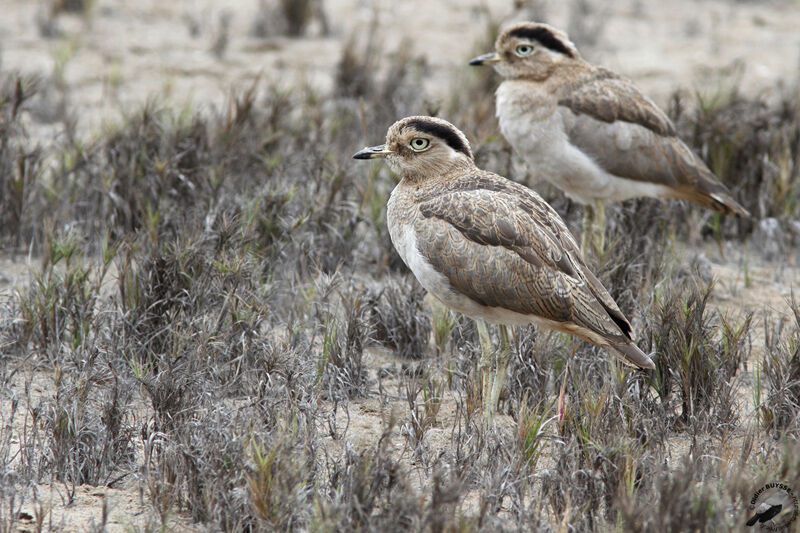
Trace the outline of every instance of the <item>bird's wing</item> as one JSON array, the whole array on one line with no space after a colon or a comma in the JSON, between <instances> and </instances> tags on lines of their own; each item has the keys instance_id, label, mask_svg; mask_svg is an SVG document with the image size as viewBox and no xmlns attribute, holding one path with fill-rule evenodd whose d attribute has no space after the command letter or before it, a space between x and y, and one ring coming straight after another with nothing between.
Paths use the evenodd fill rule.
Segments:
<instances>
[{"instance_id":1,"label":"bird's wing","mask_svg":"<svg viewBox=\"0 0 800 533\"><path fill-rule=\"evenodd\" d=\"M598 68L590 76L580 79L573 84L566 85L563 95L559 100L559 105L567 108L579 115L584 115L606 123L623 122L640 126L661 136L672 137L676 135L675 127L666 114L631 82L606 69Z\"/></svg>"},{"instance_id":2,"label":"bird's wing","mask_svg":"<svg viewBox=\"0 0 800 533\"><path fill-rule=\"evenodd\" d=\"M631 327L605 289L584 265L573 238L555 211L532 191L518 184L494 182L491 189L452 190L426 200L419 206L422 217L415 225L418 248L435 269L445 275L455 289L482 305L498 307L563 323L574 323L616 343L631 340Z\"/></svg>"},{"instance_id":3,"label":"bird's wing","mask_svg":"<svg viewBox=\"0 0 800 533\"><path fill-rule=\"evenodd\" d=\"M565 87L558 106L569 142L591 157L598 165L611 174L636 181L663 185L673 190L673 197L689 200L728 214L747 214L703 162L677 135L673 124L661 110L631 82L604 69L599 69L593 76Z\"/></svg>"}]
</instances>

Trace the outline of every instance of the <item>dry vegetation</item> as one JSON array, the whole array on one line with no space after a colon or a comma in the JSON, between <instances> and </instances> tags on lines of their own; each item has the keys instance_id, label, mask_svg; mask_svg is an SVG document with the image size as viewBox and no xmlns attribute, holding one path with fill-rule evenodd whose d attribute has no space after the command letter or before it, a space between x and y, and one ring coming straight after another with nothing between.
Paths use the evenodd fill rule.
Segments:
<instances>
[{"instance_id":1,"label":"dry vegetation","mask_svg":"<svg viewBox=\"0 0 800 533\"><path fill-rule=\"evenodd\" d=\"M150 104L92 142L78 141L64 117L66 136L44 147L31 140L22 117L45 105L48 81L0 73L0 245L42 258L27 282L0 309L0 531L56 527L36 488L45 483L58 487L62 506L72 501L79 486L134 487L148 511L125 524L134 531L167 528L178 516L209 530L642 531L722 531L742 529L749 501L756 488L779 478L800 489L800 303L790 302L795 316L758 316L712 307L716 284L686 249L716 240L729 254L755 240L778 262L797 261L800 213L800 109L795 98L771 105L729 94L711 102L676 96L670 111L683 133L755 216L752 220L726 219L678 202L633 201L609 210L609 244L595 259L596 269L640 334L640 347L655 352L656 371L642 374L620 366L602 351L562 335L520 328L496 427L481 425L477 334L471 321L428 305L423 292L392 249L385 224L385 203L393 182L385 166L355 166L348 157L367 142L381 140L389 123L406 114L438 112L471 134L480 164L510 176L512 160L494 125L485 74L475 72L442 109L431 109L416 83L425 63L401 53L389 54L372 38L343 52L335 94L318 94L306 86L288 94L261 82L232 94L226 112L195 114ZM579 208L551 191L552 204L578 229ZM314 2L298 2L298 20L285 31L302 32ZM85 529L103 531L107 512ZM376 56L392 62L387 69L374 69Z\"/></svg>"}]
</instances>

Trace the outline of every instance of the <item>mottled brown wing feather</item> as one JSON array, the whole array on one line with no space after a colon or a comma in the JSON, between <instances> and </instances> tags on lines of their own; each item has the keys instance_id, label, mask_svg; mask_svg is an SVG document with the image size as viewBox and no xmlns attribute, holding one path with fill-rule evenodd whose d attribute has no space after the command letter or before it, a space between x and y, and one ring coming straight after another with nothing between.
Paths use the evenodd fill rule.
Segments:
<instances>
[{"instance_id":1,"label":"mottled brown wing feather","mask_svg":"<svg viewBox=\"0 0 800 533\"><path fill-rule=\"evenodd\" d=\"M614 341L630 338L630 326L609 295L592 274L587 277L574 240L554 211L532 191L509 181L507 190L466 190L446 192L425 201L419 206L423 217L415 226L418 248L435 269L445 275L455 289L483 305L503 308L560 322L572 322Z\"/></svg>"},{"instance_id":2,"label":"mottled brown wing feather","mask_svg":"<svg viewBox=\"0 0 800 533\"><path fill-rule=\"evenodd\" d=\"M705 164L676 134L673 124L665 114L630 82L604 69L599 69L595 76L565 88L565 96L558 101L570 143L582 150L609 173L632 180L663 185L672 189L672 197L691 201L727 214L749 215L747 211L735 201L730 193Z\"/></svg>"},{"instance_id":3,"label":"mottled brown wing feather","mask_svg":"<svg viewBox=\"0 0 800 533\"><path fill-rule=\"evenodd\" d=\"M604 68L598 68L592 75L573 84L565 86L564 95L559 101L559 105L568 108L575 113L586 115L607 123L622 121L639 125L661 136L675 136L676 132L673 123L660 109L631 82Z\"/></svg>"},{"instance_id":4,"label":"mottled brown wing feather","mask_svg":"<svg viewBox=\"0 0 800 533\"><path fill-rule=\"evenodd\" d=\"M602 284L585 264L577 243L557 212L535 192L515 182L509 182L519 200L520 207L528 213L536 220L540 221L551 230L552 234L558 237L559 244L563 247L564 255L569 257L571 263L577 265L577 269L587 285L589 289L627 338L632 339L633 333L631 325L619 309L616 303Z\"/></svg>"},{"instance_id":5,"label":"mottled brown wing feather","mask_svg":"<svg viewBox=\"0 0 800 533\"><path fill-rule=\"evenodd\" d=\"M553 260L558 268L574 277L578 277L572 265L577 265L577 269L584 278L590 290L600 302L612 319L628 337L632 339L632 328L608 292L590 270L585 265L577 243L556 211L534 191L516 182L502 178L495 174L484 170L447 184L436 196L455 192L480 190L506 194L514 197L520 210L543 226L552 237L551 242L557 241L561 247L550 248L566 251ZM475 208L475 215L483 215L486 208ZM532 260L529 255L528 260Z\"/></svg>"}]
</instances>

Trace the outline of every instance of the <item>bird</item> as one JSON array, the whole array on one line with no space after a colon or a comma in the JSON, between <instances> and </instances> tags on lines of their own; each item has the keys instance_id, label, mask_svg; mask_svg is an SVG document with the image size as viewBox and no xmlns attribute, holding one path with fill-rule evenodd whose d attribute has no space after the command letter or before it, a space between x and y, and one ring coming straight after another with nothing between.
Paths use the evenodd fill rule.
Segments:
<instances>
[{"instance_id":1,"label":"bird","mask_svg":"<svg viewBox=\"0 0 800 533\"><path fill-rule=\"evenodd\" d=\"M636 197L655 197L687 200L727 215L749 216L748 211L734 199L730 192L699 157L678 137L675 126L665 113L630 81L606 68L586 62L565 32L544 23L522 22L506 27L495 40L495 51L474 58L468 63L473 66L492 65L504 79L496 90L496 112L501 132L538 178L547 180L579 203L586 205L583 242L585 246L588 232L596 233L595 244L602 246L605 229L605 203L622 201Z\"/></svg>"},{"instance_id":2,"label":"bird","mask_svg":"<svg viewBox=\"0 0 800 533\"><path fill-rule=\"evenodd\" d=\"M481 369L492 368L491 342L485 322L498 324L501 344L494 366L494 375L484 371L482 381L484 419L491 420L496 411L510 350L507 326L534 324L573 335L606 349L627 364L644 369L655 369L654 362L634 343L632 327L606 289L586 265L574 238L557 212L532 189L476 166L469 142L461 131L443 119L426 116L411 116L395 122L388 130L384 144L365 148L353 155L353 159L385 158L399 179L389 198L387 206L387 224L393 246L422 286L446 306L476 320L482 348Z\"/></svg>"}]
</instances>

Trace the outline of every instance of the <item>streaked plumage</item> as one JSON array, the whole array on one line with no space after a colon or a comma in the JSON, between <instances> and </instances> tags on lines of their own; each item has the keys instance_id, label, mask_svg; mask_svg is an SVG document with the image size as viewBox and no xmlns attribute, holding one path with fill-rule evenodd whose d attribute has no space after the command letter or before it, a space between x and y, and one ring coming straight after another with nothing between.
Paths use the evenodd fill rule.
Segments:
<instances>
[{"instance_id":1,"label":"streaked plumage","mask_svg":"<svg viewBox=\"0 0 800 533\"><path fill-rule=\"evenodd\" d=\"M429 117L410 117L397 122L389 129L385 145L364 149L353 156L359 160L385 156L400 179L389 200L387 215L389 230L395 248L423 286L446 305L471 317L508 325L534 323L572 334L610 350L626 362L644 368L654 368L652 361L634 344L631 326L603 286L585 265L574 239L559 216L538 194L522 185L476 167L467 140L461 132L445 121ZM412 149L413 143L427 146L420 150Z\"/></svg>"},{"instance_id":2,"label":"streaked plumage","mask_svg":"<svg viewBox=\"0 0 800 533\"><path fill-rule=\"evenodd\" d=\"M746 211L693 151L678 137L674 126L667 116L631 82L604 68L592 65L582 59L577 49L564 33L546 24L521 23L505 28L495 43L496 51L471 60L472 65L492 64L505 79L496 91L496 111L502 132L518 153L525 158L537 178L546 179L581 203L618 201L641 196L685 199L726 214L749 215Z\"/></svg>"}]
</instances>

